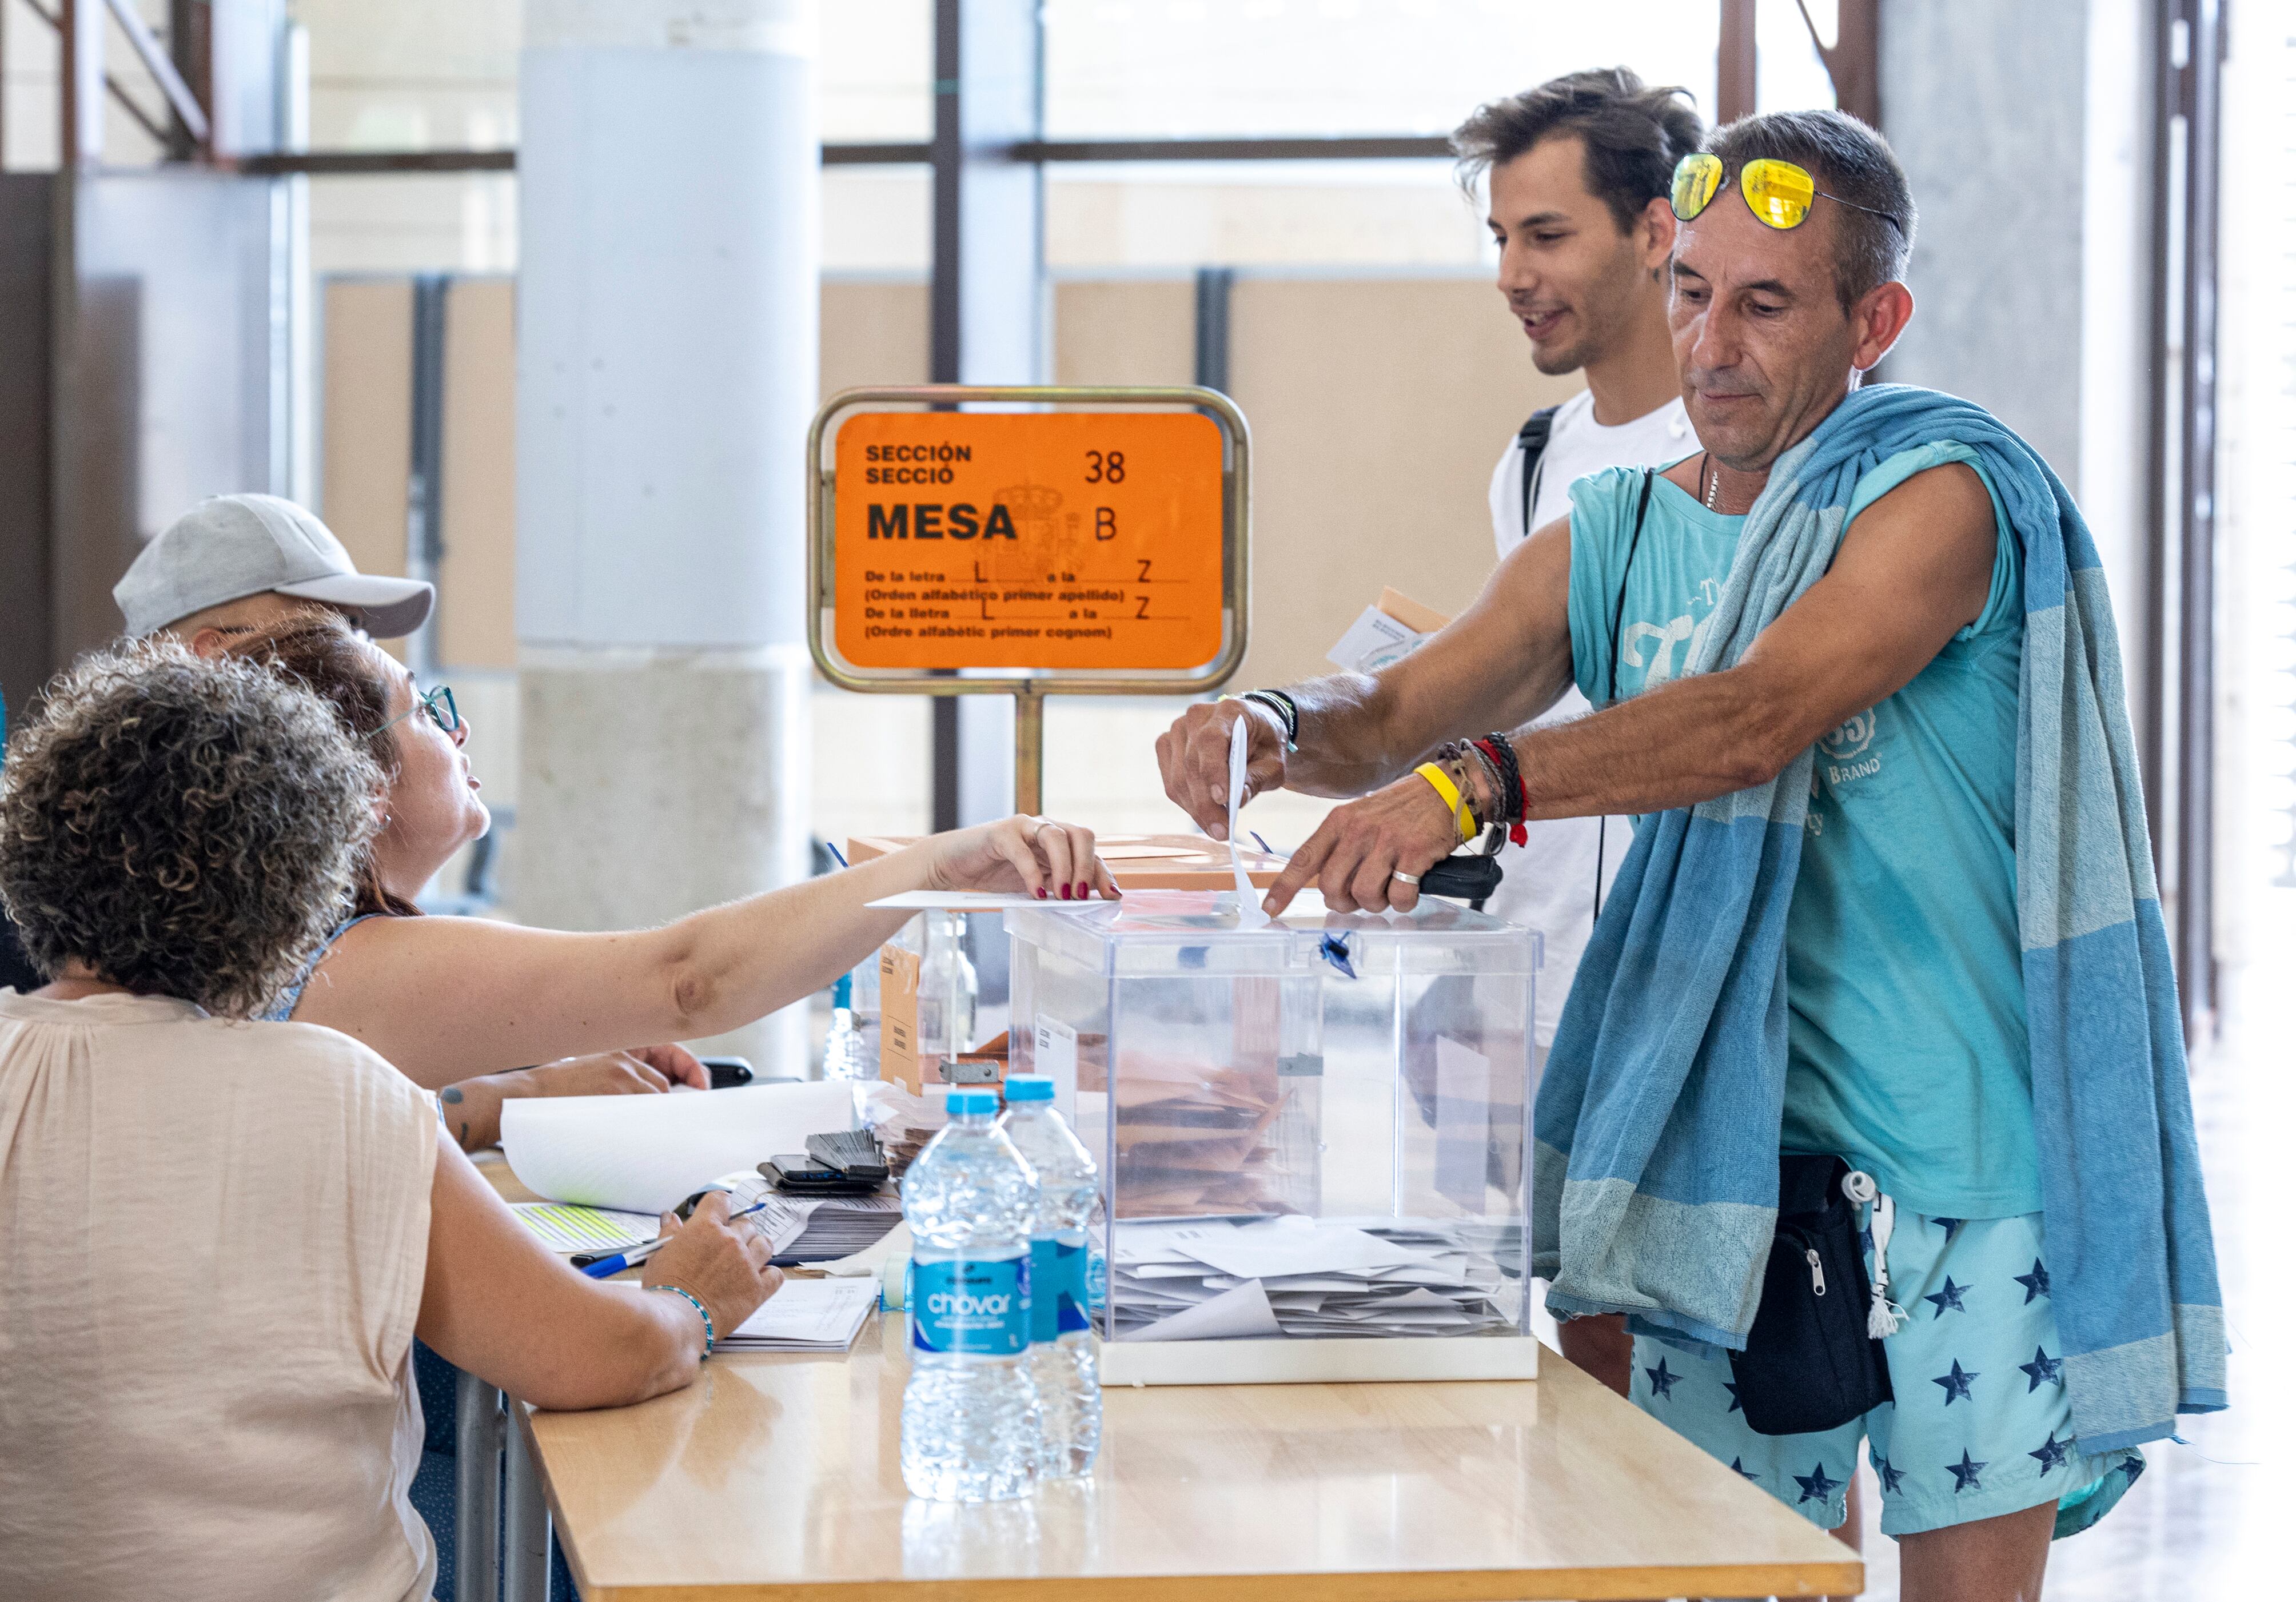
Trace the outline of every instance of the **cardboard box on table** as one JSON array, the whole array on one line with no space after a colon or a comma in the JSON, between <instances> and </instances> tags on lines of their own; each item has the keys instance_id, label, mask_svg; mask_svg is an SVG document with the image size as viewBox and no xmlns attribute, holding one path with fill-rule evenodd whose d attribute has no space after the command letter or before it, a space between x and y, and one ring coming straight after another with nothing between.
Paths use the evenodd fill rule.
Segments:
<instances>
[{"instance_id":1,"label":"cardboard box on table","mask_svg":"<svg viewBox=\"0 0 2296 1602\"><path fill-rule=\"evenodd\" d=\"M1122 902L1081 910L1013 910L1012 1069L1053 1076L1062 1108L1103 1166L1107 1296L1095 1316L1108 1383L1182 1384L1535 1376L1538 1344L1528 1327L1529 1119L1538 935L1436 900L1407 916L1300 912L1254 928L1232 893L1128 891Z\"/></svg>"}]
</instances>

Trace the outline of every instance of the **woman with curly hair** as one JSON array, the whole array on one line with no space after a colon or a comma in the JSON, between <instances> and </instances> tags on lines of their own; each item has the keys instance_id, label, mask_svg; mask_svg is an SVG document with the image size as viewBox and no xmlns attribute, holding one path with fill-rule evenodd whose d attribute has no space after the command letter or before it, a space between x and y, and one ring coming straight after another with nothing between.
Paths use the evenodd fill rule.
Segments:
<instances>
[{"instance_id":1,"label":"woman with curly hair","mask_svg":"<svg viewBox=\"0 0 2296 1602\"><path fill-rule=\"evenodd\" d=\"M715 1331L736 1327L779 1285L765 1241L711 1197L644 1268L645 1295L576 1275L520 1224L442 1128L432 1099L368 1048L328 1028L250 1023L299 980L364 871L382 772L317 696L253 664L200 662L178 647L135 645L88 660L56 682L0 766L0 894L47 985L0 994L0 1571L9 1594L46 1598L167 1596L409 1601L430 1594L436 1554L407 1498L422 1434L409 1356L416 1335L452 1361L544 1408L593 1408L636 1401L690 1383Z\"/></svg>"},{"instance_id":2,"label":"woman with curly hair","mask_svg":"<svg viewBox=\"0 0 2296 1602\"><path fill-rule=\"evenodd\" d=\"M300 620L233 643L231 656L261 662L317 693L386 772L385 824L359 857L349 914L278 1015L334 1027L369 1045L418 1083L462 1092L460 1080L576 1054L716 1034L743 1025L821 990L891 937L912 914L870 910L869 901L914 889L977 889L1065 900L1117 893L1087 830L1026 816L939 835L845 871L693 914L657 929L579 934L468 917L413 916L416 893L461 846L485 832L490 819L462 750L468 731L447 693L423 695L405 667L333 619ZM467 1099L448 1107L449 1121L485 1121Z\"/></svg>"}]
</instances>

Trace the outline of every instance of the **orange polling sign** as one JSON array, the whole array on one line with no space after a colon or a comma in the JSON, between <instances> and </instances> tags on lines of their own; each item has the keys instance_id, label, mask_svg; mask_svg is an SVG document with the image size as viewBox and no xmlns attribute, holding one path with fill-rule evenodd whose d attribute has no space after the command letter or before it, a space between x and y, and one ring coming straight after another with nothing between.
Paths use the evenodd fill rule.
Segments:
<instances>
[{"instance_id":1,"label":"orange polling sign","mask_svg":"<svg viewBox=\"0 0 2296 1602\"><path fill-rule=\"evenodd\" d=\"M1213 419L1196 412L1036 413L879 412L851 415L835 431L834 612L836 650L848 664L863 669L1023 668L1144 670L1199 669L1219 653L1223 637L1223 438Z\"/></svg>"}]
</instances>

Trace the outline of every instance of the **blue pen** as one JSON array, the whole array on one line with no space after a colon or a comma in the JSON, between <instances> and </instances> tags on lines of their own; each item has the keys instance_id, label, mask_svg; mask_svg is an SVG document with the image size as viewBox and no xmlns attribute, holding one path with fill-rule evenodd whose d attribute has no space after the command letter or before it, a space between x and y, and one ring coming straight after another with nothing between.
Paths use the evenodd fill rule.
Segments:
<instances>
[{"instance_id":1,"label":"blue pen","mask_svg":"<svg viewBox=\"0 0 2296 1602\"><path fill-rule=\"evenodd\" d=\"M575 1264L585 1276L595 1278L607 1277L644 1262L673 1236L660 1236L653 1240L611 1255L586 1262L577 1261ZM727 1217L729 1223L763 1209L773 1198L769 1197Z\"/></svg>"}]
</instances>

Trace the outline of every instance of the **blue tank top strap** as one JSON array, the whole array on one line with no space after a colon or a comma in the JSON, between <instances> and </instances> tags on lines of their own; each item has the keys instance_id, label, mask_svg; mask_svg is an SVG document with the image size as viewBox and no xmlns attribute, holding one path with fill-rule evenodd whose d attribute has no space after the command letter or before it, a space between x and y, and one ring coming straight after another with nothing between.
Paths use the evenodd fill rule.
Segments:
<instances>
[{"instance_id":1,"label":"blue tank top strap","mask_svg":"<svg viewBox=\"0 0 2296 1602\"><path fill-rule=\"evenodd\" d=\"M284 992L275 1007L261 1015L260 1022L288 1022L313 974L332 947L348 930L369 919L390 915L381 913L370 913L350 918L337 925L324 940L293 985Z\"/></svg>"}]
</instances>

